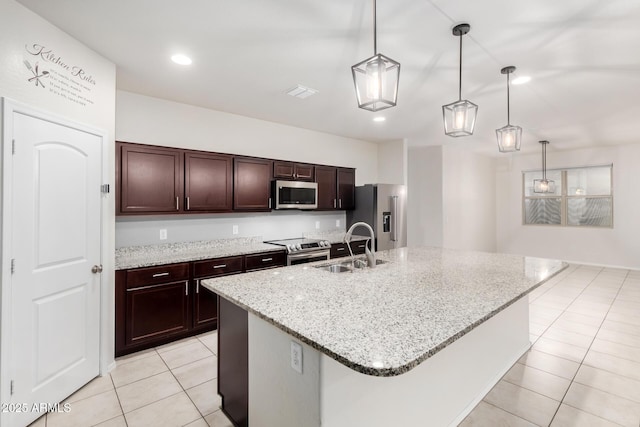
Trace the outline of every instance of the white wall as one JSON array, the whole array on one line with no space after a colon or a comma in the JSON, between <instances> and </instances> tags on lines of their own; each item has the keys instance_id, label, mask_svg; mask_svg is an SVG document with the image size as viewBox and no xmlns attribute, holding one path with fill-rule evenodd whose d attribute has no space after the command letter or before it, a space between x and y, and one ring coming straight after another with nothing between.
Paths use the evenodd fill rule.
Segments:
<instances>
[{"instance_id":1,"label":"white wall","mask_svg":"<svg viewBox=\"0 0 640 427\"><path fill-rule=\"evenodd\" d=\"M378 181L369 183L398 184L407 185L408 176L407 178L408 171L407 164L408 160L407 155L408 144L406 139L401 140L378 143Z\"/></svg>"},{"instance_id":2,"label":"white wall","mask_svg":"<svg viewBox=\"0 0 640 427\"><path fill-rule=\"evenodd\" d=\"M356 168L356 185L377 181L377 144L370 142L347 138L213 110L182 104L118 90L116 102L116 139L124 141L228 153Z\"/></svg>"},{"instance_id":3,"label":"white wall","mask_svg":"<svg viewBox=\"0 0 640 427\"><path fill-rule=\"evenodd\" d=\"M556 152L551 144L547 151L548 168L576 167L594 165L613 164L614 210L614 228L590 228L543 226L522 226L522 171L540 169L540 155L518 155L500 163L496 176L497 202L497 250L502 252L561 259L569 261L634 268L640 268L640 198L637 186L640 181L640 144Z\"/></svg>"},{"instance_id":4,"label":"white wall","mask_svg":"<svg viewBox=\"0 0 640 427\"><path fill-rule=\"evenodd\" d=\"M337 136L227 113L168 101L118 90L116 110L116 140L132 142L211 151L356 168L356 185L378 182L378 144ZM163 217L127 219L119 218L116 224L116 247L161 243L158 237L160 228L167 228L170 241L185 241L234 237L261 236L266 239L300 237L303 232L345 230L345 212L321 213L304 213L296 212L274 212L263 214L241 214L182 217ZM401 158L403 143L387 150ZM239 225L240 231L238 235L230 235L232 223ZM320 228L316 229L316 222L320 222ZM340 220L340 225L336 227L336 220Z\"/></svg>"},{"instance_id":5,"label":"white wall","mask_svg":"<svg viewBox=\"0 0 640 427\"><path fill-rule=\"evenodd\" d=\"M457 249L496 252L496 238L495 160L491 157L471 152L465 148L448 146L444 146L442 150L443 158L442 179L443 209L443 247Z\"/></svg>"},{"instance_id":6,"label":"white wall","mask_svg":"<svg viewBox=\"0 0 640 427\"><path fill-rule=\"evenodd\" d=\"M422 147L412 147L408 148L407 179L408 184L407 205L407 246L432 246L441 247L443 243L443 208L442 204L443 198L442 189L442 146L424 146Z\"/></svg>"},{"instance_id":7,"label":"white wall","mask_svg":"<svg viewBox=\"0 0 640 427\"><path fill-rule=\"evenodd\" d=\"M103 130L107 134L105 163L110 184L114 185L115 92L116 66L13 0L0 0L0 97L6 97L59 117ZM106 313L102 323L103 367L113 362L113 305L113 274L115 206L113 195L105 198L103 236L104 241L102 259L104 270L102 274L103 296L102 306ZM48 75L41 77L41 84L36 85L35 79L30 81L37 65L39 75L46 71ZM27 68L26 63L32 68Z\"/></svg>"}]
</instances>

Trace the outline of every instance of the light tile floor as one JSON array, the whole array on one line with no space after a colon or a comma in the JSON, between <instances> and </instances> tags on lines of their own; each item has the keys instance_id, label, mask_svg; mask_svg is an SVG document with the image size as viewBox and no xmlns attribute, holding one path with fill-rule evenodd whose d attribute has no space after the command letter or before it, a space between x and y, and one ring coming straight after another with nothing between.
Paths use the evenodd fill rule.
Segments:
<instances>
[{"instance_id":1,"label":"light tile floor","mask_svg":"<svg viewBox=\"0 0 640 427\"><path fill-rule=\"evenodd\" d=\"M533 346L504 376L460 425L464 427L529 426L640 426L640 271L635 271L588 266L571 265L568 269L530 293L530 333Z\"/></svg>"},{"instance_id":2,"label":"light tile floor","mask_svg":"<svg viewBox=\"0 0 640 427\"><path fill-rule=\"evenodd\" d=\"M462 423L462 427L529 426L640 426L640 271L573 265L530 294L530 330L533 347L505 375ZM39 427L72 426L203 426L230 427L231 423L219 409L220 399L217 394L216 353L217 338L214 332L119 358L117 368L108 376L97 378L66 400L72 404L72 412L65 414L48 414L32 424Z\"/></svg>"},{"instance_id":3,"label":"light tile floor","mask_svg":"<svg viewBox=\"0 0 640 427\"><path fill-rule=\"evenodd\" d=\"M117 359L117 366L108 376L96 378L62 403L71 403L71 411L67 413L50 413L38 419L32 426L37 427L86 427L90 426L115 427L187 426L192 427L233 427L220 408L220 398L217 394L217 336L215 331L155 348L128 355Z\"/></svg>"}]
</instances>

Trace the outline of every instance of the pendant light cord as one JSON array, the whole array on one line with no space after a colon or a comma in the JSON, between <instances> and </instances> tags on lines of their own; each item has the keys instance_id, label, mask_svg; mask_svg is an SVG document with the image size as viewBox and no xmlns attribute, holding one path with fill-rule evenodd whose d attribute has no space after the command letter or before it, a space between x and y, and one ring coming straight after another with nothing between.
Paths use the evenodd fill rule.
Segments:
<instances>
[{"instance_id":1,"label":"pendant light cord","mask_svg":"<svg viewBox=\"0 0 640 427\"><path fill-rule=\"evenodd\" d=\"M373 0L373 16L374 42L374 56L377 55L377 26L376 5L376 0Z\"/></svg>"},{"instance_id":2,"label":"pendant light cord","mask_svg":"<svg viewBox=\"0 0 640 427\"><path fill-rule=\"evenodd\" d=\"M546 147L547 143L543 141L542 146L542 158L543 176L543 180L546 181Z\"/></svg>"},{"instance_id":3,"label":"pendant light cord","mask_svg":"<svg viewBox=\"0 0 640 427\"><path fill-rule=\"evenodd\" d=\"M507 111L508 121L507 125L510 125L510 85L509 83L510 81L509 76L510 78L510 73L507 73Z\"/></svg>"},{"instance_id":4,"label":"pendant light cord","mask_svg":"<svg viewBox=\"0 0 640 427\"><path fill-rule=\"evenodd\" d=\"M462 38L463 34L461 33L459 37L460 38L459 49L459 100L462 100L461 95L462 75Z\"/></svg>"}]
</instances>

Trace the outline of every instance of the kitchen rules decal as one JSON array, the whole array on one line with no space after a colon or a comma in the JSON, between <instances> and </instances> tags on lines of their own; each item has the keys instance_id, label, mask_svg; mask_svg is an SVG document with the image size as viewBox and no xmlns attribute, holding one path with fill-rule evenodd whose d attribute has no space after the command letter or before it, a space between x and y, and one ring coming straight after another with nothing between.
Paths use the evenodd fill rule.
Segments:
<instances>
[{"instance_id":1,"label":"kitchen rules decal","mask_svg":"<svg viewBox=\"0 0 640 427\"><path fill-rule=\"evenodd\" d=\"M95 104L91 98L96 82L92 75L82 67L68 63L65 59L50 48L39 44L25 45L26 55L23 62L27 76L26 80L28 84L32 85L75 104L83 106Z\"/></svg>"}]
</instances>

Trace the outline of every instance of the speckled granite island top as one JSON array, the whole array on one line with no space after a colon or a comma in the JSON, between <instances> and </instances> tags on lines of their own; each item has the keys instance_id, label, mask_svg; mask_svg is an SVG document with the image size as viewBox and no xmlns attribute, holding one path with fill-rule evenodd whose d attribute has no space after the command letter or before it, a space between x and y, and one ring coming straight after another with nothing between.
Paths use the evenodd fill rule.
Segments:
<instances>
[{"instance_id":1,"label":"speckled granite island top","mask_svg":"<svg viewBox=\"0 0 640 427\"><path fill-rule=\"evenodd\" d=\"M394 376L408 371L531 291L568 266L562 261L502 254L460 251L437 248L403 248L376 253L377 258L388 262L374 268L342 273L331 273L313 266L328 264L325 261L203 281L204 286L354 370L374 376Z\"/></svg>"},{"instance_id":2,"label":"speckled granite island top","mask_svg":"<svg viewBox=\"0 0 640 427\"><path fill-rule=\"evenodd\" d=\"M117 270L152 266L232 256L281 250L282 247L263 243L261 237L251 237L247 238L235 238L204 241L162 244L158 245L134 246L120 248L115 250L115 269Z\"/></svg>"}]
</instances>

